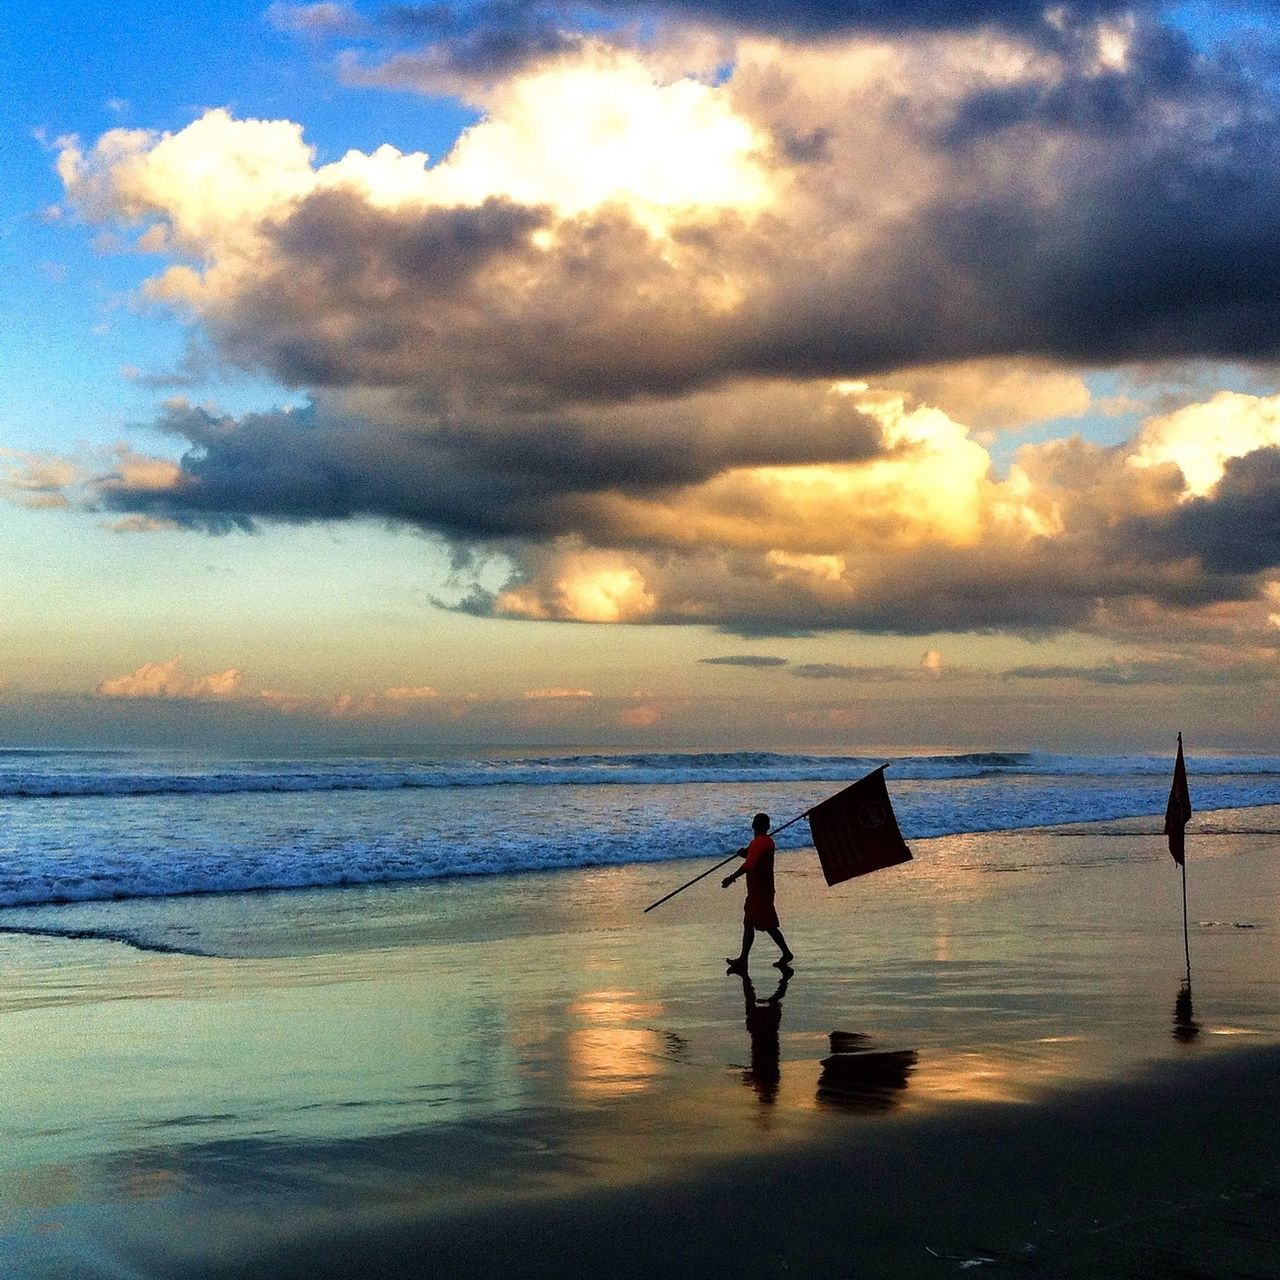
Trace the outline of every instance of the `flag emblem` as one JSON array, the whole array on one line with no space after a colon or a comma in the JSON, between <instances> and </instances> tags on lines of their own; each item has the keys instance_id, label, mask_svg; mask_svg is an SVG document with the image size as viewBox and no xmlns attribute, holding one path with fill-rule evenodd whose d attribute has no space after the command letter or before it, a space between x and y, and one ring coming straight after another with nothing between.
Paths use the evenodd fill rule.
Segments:
<instances>
[{"instance_id":1,"label":"flag emblem","mask_svg":"<svg viewBox=\"0 0 1280 1280\"><path fill-rule=\"evenodd\" d=\"M887 816L883 807L875 801L867 801L858 809L858 821L861 826L870 829L878 828L884 825Z\"/></svg>"}]
</instances>

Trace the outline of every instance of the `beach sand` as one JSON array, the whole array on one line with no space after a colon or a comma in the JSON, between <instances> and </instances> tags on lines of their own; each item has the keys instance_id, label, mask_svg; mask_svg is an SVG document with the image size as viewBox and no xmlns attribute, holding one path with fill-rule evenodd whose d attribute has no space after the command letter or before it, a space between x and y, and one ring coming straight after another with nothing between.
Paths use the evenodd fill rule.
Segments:
<instances>
[{"instance_id":1,"label":"beach sand","mask_svg":"<svg viewBox=\"0 0 1280 1280\"><path fill-rule=\"evenodd\" d=\"M1075 1276L1280 1276L1280 945L1280 809L1200 814L1190 834L1192 996L1185 995L1180 879L1150 820L919 841L914 863L827 890L810 851L779 856L779 907L798 965L783 985L764 937L752 957L752 988L723 970L738 940L742 886L722 892L716 875L647 916L641 908L706 865L677 863L396 886L95 904L0 911L0 947L0 1091L9 1135L0 1149L0 1274L17 1277L636 1276L928 1276L963 1271Z\"/></svg>"}]
</instances>

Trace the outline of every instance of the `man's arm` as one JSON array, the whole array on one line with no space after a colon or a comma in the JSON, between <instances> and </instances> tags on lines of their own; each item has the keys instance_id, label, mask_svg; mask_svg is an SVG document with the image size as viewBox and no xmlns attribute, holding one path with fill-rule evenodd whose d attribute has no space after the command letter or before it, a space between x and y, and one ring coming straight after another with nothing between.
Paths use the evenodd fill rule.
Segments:
<instances>
[{"instance_id":1,"label":"man's arm","mask_svg":"<svg viewBox=\"0 0 1280 1280\"><path fill-rule=\"evenodd\" d=\"M746 867L745 862L744 865L728 875L722 881L722 888L727 888L745 873ZM745 858L748 850L744 847L736 851L736 856Z\"/></svg>"}]
</instances>

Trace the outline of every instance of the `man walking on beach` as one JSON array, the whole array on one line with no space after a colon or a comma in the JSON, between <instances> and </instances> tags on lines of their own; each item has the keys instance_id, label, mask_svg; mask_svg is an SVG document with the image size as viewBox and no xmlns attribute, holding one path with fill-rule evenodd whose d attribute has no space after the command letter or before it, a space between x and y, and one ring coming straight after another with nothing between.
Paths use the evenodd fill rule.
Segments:
<instances>
[{"instance_id":1,"label":"man walking on beach","mask_svg":"<svg viewBox=\"0 0 1280 1280\"><path fill-rule=\"evenodd\" d=\"M770 819L767 814L757 812L752 823L754 837L747 847L738 851L738 856L745 858L742 866L722 880L722 887L726 888L744 874L747 879L747 891L744 906L744 926L740 955L726 959L730 972L745 973L756 929L765 930L781 950L781 956L774 966L785 969L794 958L780 929L774 901L774 842L768 834Z\"/></svg>"}]
</instances>

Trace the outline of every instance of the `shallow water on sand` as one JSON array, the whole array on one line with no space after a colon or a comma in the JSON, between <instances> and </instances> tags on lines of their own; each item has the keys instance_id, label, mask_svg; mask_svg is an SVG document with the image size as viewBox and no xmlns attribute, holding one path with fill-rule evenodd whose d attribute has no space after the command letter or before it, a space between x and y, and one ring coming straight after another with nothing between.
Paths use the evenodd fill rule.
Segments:
<instances>
[{"instance_id":1,"label":"shallow water on sand","mask_svg":"<svg viewBox=\"0 0 1280 1280\"><path fill-rule=\"evenodd\" d=\"M752 956L751 986L722 970L737 941L741 891L721 892L716 875L647 916L640 909L706 864L645 865L423 884L46 907L21 914L25 927L93 937L0 934L0 1088L7 1136L0 1148L0 1256L15 1275L92 1274L131 1231L163 1235L197 1207L206 1249L223 1214L283 1214L298 1231L312 1213L468 1204L675 1178L749 1152L781 1151L974 1103L1028 1104L1076 1088L1137 1077L1161 1060L1194 1061L1246 1044L1280 1043L1280 860L1275 810L1255 809L1200 817L1189 868L1193 996L1185 998L1180 876L1147 822L918 841L914 863L828 890L809 851L779 855L779 907L798 967L784 980L763 937Z\"/></svg>"}]
</instances>

